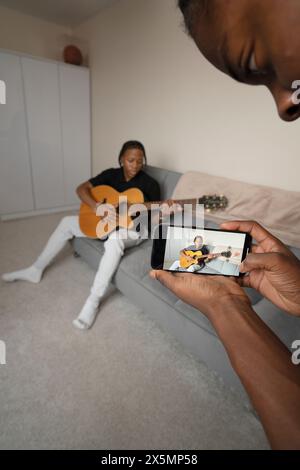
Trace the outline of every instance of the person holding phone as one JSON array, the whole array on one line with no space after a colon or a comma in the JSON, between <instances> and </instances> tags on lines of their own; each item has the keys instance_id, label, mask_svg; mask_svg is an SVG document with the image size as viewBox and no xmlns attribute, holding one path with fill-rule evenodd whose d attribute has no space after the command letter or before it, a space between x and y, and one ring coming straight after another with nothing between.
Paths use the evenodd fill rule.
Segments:
<instances>
[{"instance_id":1,"label":"person holding phone","mask_svg":"<svg viewBox=\"0 0 300 470\"><path fill-rule=\"evenodd\" d=\"M221 228L225 230L236 230L250 233L257 243L241 265L240 270L245 276L237 279L219 276L196 276L192 274L151 271L151 276L159 281L184 301L192 305L209 318L226 349L232 365L242 382L260 418L273 449L300 449L300 368L292 364L290 352L253 310L249 299L242 287L252 287L288 314L300 317L300 262L283 243L254 221L236 221L222 224ZM294 99L293 82L300 79L300 1L294 0L179 0L179 6L184 16L188 31L205 57L219 69L240 82L255 85L265 85L273 95L280 117L286 121L294 121L300 117L300 105Z\"/></svg>"}]
</instances>

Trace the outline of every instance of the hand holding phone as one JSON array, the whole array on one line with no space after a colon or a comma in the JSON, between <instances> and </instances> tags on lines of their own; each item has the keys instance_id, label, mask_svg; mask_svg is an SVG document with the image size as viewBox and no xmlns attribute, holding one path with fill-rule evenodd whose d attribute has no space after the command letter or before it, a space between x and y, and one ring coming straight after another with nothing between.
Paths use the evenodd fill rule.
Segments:
<instances>
[{"instance_id":1,"label":"hand holding phone","mask_svg":"<svg viewBox=\"0 0 300 470\"><path fill-rule=\"evenodd\" d=\"M254 221L233 221L224 223L223 222L222 227L227 230L240 230L249 233L258 244L252 247L252 252L242 264L240 271L250 273L242 278L241 283L244 287L250 287L256 289L265 297L281 309L293 315L300 316L300 260L293 254L291 250L263 227Z\"/></svg>"},{"instance_id":2,"label":"hand holding phone","mask_svg":"<svg viewBox=\"0 0 300 470\"><path fill-rule=\"evenodd\" d=\"M160 233L165 233L165 237L154 239L153 244L151 265L154 270L150 273L151 277L158 280L182 300L196 308L211 319L214 314L219 314L220 310L249 308L251 304L249 299L245 292L239 284L241 283L239 268L240 264L247 254L251 246L251 236L245 233L214 230L205 230L201 229L170 226L166 227L160 227Z\"/></svg>"},{"instance_id":3,"label":"hand holding phone","mask_svg":"<svg viewBox=\"0 0 300 470\"><path fill-rule=\"evenodd\" d=\"M241 261L246 257L251 245L251 235L258 243L252 247L252 252L242 264L242 274L249 271L249 275L235 279L231 277L219 276L197 276L183 272L175 274L163 270L163 263L167 240L154 240L152 256L152 267L157 270L151 272L151 277L156 278L184 301L196 307L203 313L207 314L215 310L217 298L220 306L221 299L225 309L232 304L246 304L249 300L242 287L251 287L256 289L266 298L283 310L293 315L300 316L300 262L296 257L284 244L256 222L250 221L233 221L222 224L222 228L226 229L224 233L240 233L247 235L244 250ZM196 274L207 274L203 271ZM235 232L240 229L244 232Z\"/></svg>"},{"instance_id":4,"label":"hand holding phone","mask_svg":"<svg viewBox=\"0 0 300 470\"><path fill-rule=\"evenodd\" d=\"M189 273L174 273L162 270L154 270L150 272L150 277L157 280L172 292L180 299L184 302L194 307L209 318L212 322L214 317L224 313L232 312L237 310L242 312L244 308L251 308L251 303L249 298L244 290L239 284L239 280L231 277L219 276L202 276Z\"/></svg>"}]
</instances>

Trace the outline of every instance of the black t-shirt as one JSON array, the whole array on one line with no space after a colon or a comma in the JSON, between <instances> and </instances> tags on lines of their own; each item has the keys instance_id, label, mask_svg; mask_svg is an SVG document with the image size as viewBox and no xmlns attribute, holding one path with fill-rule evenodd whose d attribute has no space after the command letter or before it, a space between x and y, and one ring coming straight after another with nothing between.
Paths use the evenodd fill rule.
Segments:
<instances>
[{"instance_id":1,"label":"black t-shirt","mask_svg":"<svg viewBox=\"0 0 300 470\"><path fill-rule=\"evenodd\" d=\"M89 180L93 187L101 185L108 185L120 192L126 191L131 188L137 188L141 190L144 196L144 202L160 201L160 187L157 181L141 170L135 177L128 181L127 182L124 176L123 168L112 168L104 171L95 177ZM151 213L146 211L141 213L136 220L137 215L132 217L135 221L134 230L142 234L145 230L145 226L147 228L146 232L151 233Z\"/></svg>"},{"instance_id":2,"label":"black t-shirt","mask_svg":"<svg viewBox=\"0 0 300 470\"><path fill-rule=\"evenodd\" d=\"M107 185L112 187L119 192L125 191L131 188L136 188L140 189L143 193L145 202L150 201L160 201L160 188L158 182L143 171L140 171L135 177L128 181L127 182L124 176L123 168L112 168L104 171L95 177L94 177L89 180L93 187L101 185Z\"/></svg>"}]
</instances>

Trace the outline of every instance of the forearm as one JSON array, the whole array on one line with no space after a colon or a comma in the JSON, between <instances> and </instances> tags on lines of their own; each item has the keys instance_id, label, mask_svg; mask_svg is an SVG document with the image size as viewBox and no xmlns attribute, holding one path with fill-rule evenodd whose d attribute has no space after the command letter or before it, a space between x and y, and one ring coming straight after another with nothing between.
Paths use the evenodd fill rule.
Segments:
<instances>
[{"instance_id":1,"label":"forearm","mask_svg":"<svg viewBox=\"0 0 300 470\"><path fill-rule=\"evenodd\" d=\"M242 303L235 302L230 304L222 303L222 308L218 307L209 317L226 349L234 369L239 376L261 420L272 447L276 449L300 449L300 370L291 361L291 355L288 350L250 307Z\"/></svg>"},{"instance_id":2,"label":"forearm","mask_svg":"<svg viewBox=\"0 0 300 470\"><path fill-rule=\"evenodd\" d=\"M81 187L79 186L76 192L81 201L86 204L93 210L97 209L96 208L97 203L95 200L92 196L89 189L86 187Z\"/></svg>"}]
</instances>

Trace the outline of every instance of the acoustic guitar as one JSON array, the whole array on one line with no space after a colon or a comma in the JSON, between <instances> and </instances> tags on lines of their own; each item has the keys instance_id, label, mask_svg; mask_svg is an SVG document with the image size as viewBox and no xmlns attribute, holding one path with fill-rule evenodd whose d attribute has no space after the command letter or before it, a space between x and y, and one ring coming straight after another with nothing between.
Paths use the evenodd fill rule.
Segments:
<instances>
[{"instance_id":1,"label":"acoustic guitar","mask_svg":"<svg viewBox=\"0 0 300 470\"><path fill-rule=\"evenodd\" d=\"M132 229L134 225L133 218L130 214L130 207L135 204L144 204L144 210L149 210L152 204L161 204L165 201L158 201L144 202L144 196L141 190L137 188L131 188L121 193L110 186L106 185L101 185L91 189L91 196L100 204L111 204L117 208L116 220L115 223L109 223L102 220L106 218L105 212L102 216L97 216L95 212L85 203L81 203L79 214L79 223L81 231L88 237L103 239L108 237L112 232L118 228ZM205 196L205 209L209 208L209 198L211 197L211 210L222 209L226 207L228 203L227 199L223 196ZM171 201L182 206L186 204L194 205L203 203L203 199L194 199L176 200ZM122 198L126 198L127 209L127 213L120 216L120 200L125 200ZM100 221L104 222L99 227Z\"/></svg>"},{"instance_id":2,"label":"acoustic guitar","mask_svg":"<svg viewBox=\"0 0 300 470\"><path fill-rule=\"evenodd\" d=\"M210 255L211 259L214 259L222 256L228 259L232 256L232 252L230 251L231 247L228 247L228 251L226 251L219 253L209 254L203 255L203 254L201 250L195 252L190 250L184 251L185 252L183 253L193 259L188 259L183 255L180 256L180 267L186 269L187 269L191 266L197 264L203 259L207 259Z\"/></svg>"}]
</instances>

